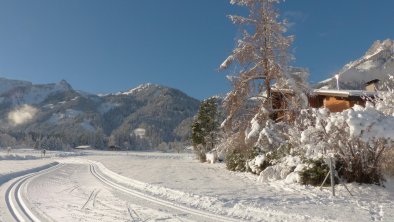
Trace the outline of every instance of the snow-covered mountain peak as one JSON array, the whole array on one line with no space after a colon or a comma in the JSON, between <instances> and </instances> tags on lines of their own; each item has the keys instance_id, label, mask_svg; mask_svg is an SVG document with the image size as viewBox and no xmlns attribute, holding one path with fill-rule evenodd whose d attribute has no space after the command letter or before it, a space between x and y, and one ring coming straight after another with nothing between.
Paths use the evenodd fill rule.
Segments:
<instances>
[{"instance_id":1,"label":"snow-covered mountain peak","mask_svg":"<svg viewBox=\"0 0 394 222\"><path fill-rule=\"evenodd\" d=\"M161 87L159 85L150 83L145 83L143 84L142 84L125 92L119 93L117 94L126 95L134 94L136 93L147 90L148 89Z\"/></svg>"},{"instance_id":2,"label":"snow-covered mountain peak","mask_svg":"<svg viewBox=\"0 0 394 222\"><path fill-rule=\"evenodd\" d=\"M72 87L64 79L58 83L42 84L34 84L27 81L11 80L3 78L0 78L0 98L3 102L7 103L8 102L16 106L23 104L27 104L31 105L35 104L39 104L44 101L50 96L52 96L58 93L68 92L73 91Z\"/></svg>"},{"instance_id":3,"label":"snow-covered mountain peak","mask_svg":"<svg viewBox=\"0 0 394 222\"><path fill-rule=\"evenodd\" d=\"M394 41L390 39L387 39L383 41L377 40L372 45L362 57L345 65L338 73L336 73L339 77L339 82L340 88L345 89L363 89L365 83L374 79L378 79L383 82L388 79L389 75L394 75ZM321 82L316 86L319 88L336 88L336 79L333 77L329 79Z\"/></svg>"},{"instance_id":4,"label":"snow-covered mountain peak","mask_svg":"<svg viewBox=\"0 0 394 222\"><path fill-rule=\"evenodd\" d=\"M72 88L70 84L65 80L61 80L60 82L56 84L56 88L60 90L69 91L67 90L72 90Z\"/></svg>"},{"instance_id":5,"label":"snow-covered mountain peak","mask_svg":"<svg viewBox=\"0 0 394 222\"><path fill-rule=\"evenodd\" d=\"M373 56L385 50L387 50L392 53L394 52L394 41L390 39L387 39L383 41L378 40L373 43L373 44L368 50L364 56L364 59L368 59Z\"/></svg>"},{"instance_id":6,"label":"snow-covered mountain peak","mask_svg":"<svg viewBox=\"0 0 394 222\"><path fill-rule=\"evenodd\" d=\"M16 87L21 87L31 86L32 84L31 82L18 80L11 80L6 78L0 77L0 94L1 94L8 91L8 90L12 89Z\"/></svg>"}]
</instances>

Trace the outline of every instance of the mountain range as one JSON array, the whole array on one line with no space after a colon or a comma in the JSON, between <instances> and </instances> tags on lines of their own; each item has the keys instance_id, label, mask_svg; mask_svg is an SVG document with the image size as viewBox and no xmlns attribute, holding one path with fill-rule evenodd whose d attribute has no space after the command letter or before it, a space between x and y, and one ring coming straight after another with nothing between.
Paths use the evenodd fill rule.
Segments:
<instances>
[{"instance_id":1,"label":"mountain range","mask_svg":"<svg viewBox=\"0 0 394 222\"><path fill-rule=\"evenodd\" d=\"M0 146L6 146L21 143L26 146L46 147L50 149L60 149L85 145L103 149L109 146L135 150L144 149L153 149L159 147L168 149L180 144L187 142L190 132L190 124L199 107L199 101L178 90L154 84L144 84L125 92L102 95L95 95L72 89L70 84L63 80L55 84L33 84L29 82L0 78Z\"/></svg>"},{"instance_id":2,"label":"mountain range","mask_svg":"<svg viewBox=\"0 0 394 222\"><path fill-rule=\"evenodd\" d=\"M177 149L187 143L190 135L190 127L194 116L198 110L200 102L180 91L172 88L153 84L143 84L128 91L103 95L95 95L73 89L71 85L64 80L51 84L34 84L30 82L0 78L0 147L13 145L32 146L39 148L61 149L86 145L102 149L112 147L135 150L150 149ZM366 82L377 79L384 83L394 72L394 40L387 39L383 41L376 41L361 58L345 65L337 74L340 89L363 89ZM332 77L315 85L314 88L337 89L336 77Z\"/></svg>"},{"instance_id":3,"label":"mountain range","mask_svg":"<svg viewBox=\"0 0 394 222\"><path fill-rule=\"evenodd\" d=\"M335 75L338 75L338 80L340 89L364 89L364 84L375 79L380 80L382 89L385 82L389 79L389 75L394 75L394 41L390 39L387 39L383 41L375 41L366 53L360 58L347 64L337 73L331 78L321 82L316 85L315 88L335 89L337 88Z\"/></svg>"}]
</instances>

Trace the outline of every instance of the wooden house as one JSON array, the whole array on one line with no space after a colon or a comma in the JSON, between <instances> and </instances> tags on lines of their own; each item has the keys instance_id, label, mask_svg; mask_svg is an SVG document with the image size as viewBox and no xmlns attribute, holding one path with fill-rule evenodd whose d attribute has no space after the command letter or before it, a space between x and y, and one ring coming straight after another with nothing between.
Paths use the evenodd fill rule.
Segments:
<instances>
[{"instance_id":1,"label":"wooden house","mask_svg":"<svg viewBox=\"0 0 394 222\"><path fill-rule=\"evenodd\" d=\"M341 112L354 106L354 105L358 105L365 106L366 101L376 97L376 92L374 92L363 90L329 90L315 89L308 97L309 106L313 108L320 108L324 107L328 109L332 112Z\"/></svg>"},{"instance_id":2,"label":"wooden house","mask_svg":"<svg viewBox=\"0 0 394 222\"><path fill-rule=\"evenodd\" d=\"M334 90L332 89L328 90L324 89L315 89L308 98L309 102L309 106L315 108L319 108L324 107L328 109L332 112L341 112L354 106L354 105L358 105L365 106L367 100L370 100L375 98L377 94L377 84L380 82L377 78L366 83L365 84L365 90Z\"/></svg>"},{"instance_id":3,"label":"wooden house","mask_svg":"<svg viewBox=\"0 0 394 222\"><path fill-rule=\"evenodd\" d=\"M376 85L380 80L375 79L366 83L365 90L346 90L324 89L315 89L310 92L308 96L308 103L309 107L316 108L322 108L324 107L328 109L332 112L341 112L354 106L355 105L365 106L367 101L373 99L378 95L376 91L377 87ZM288 109L286 100L287 101L291 100L294 93L293 90L287 89L278 89L272 88L272 104L273 108L277 111L273 117L273 119L279 120L287 115L292 115L286 110Z\"/></svg>"}]
</instances>

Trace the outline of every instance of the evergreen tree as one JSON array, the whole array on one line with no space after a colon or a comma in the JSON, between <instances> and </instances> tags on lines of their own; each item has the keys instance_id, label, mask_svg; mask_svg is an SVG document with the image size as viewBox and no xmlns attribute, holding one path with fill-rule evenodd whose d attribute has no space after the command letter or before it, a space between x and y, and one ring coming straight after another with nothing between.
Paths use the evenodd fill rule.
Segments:
<instances>
[{"instance_id":1,"label":"evergreen tree","mask_svg":"<svg viewBox=\"0 0 394 222\"><path fill-rule=\"evenodd\" d=\"M205 153L213 149L216 143L218 135L217 136L219 126L218 119L217 99L214 97L204 100L201 104L198 112L193 122L192 127L192 137L191 137L194 148L196 150L199 157L202 162L205 158Z\"/></svg>"}]
</instances>

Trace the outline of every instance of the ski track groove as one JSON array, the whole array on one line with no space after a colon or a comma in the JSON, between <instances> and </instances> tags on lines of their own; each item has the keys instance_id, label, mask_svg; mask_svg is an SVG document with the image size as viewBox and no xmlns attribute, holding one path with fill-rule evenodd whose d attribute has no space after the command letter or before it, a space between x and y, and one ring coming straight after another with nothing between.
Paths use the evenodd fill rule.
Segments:
<instances>
[{"instance_id":1,"label":"ski track groove","mask_svg":"<svg viewBox=\"0 0 394 222\"><path fill-rule=\"evenodd\" d=\"M106 178L100 173L96 170L97 166L94 164L90 164L90 171L97 179L110 186L118 190L129 194L137 197L157 204L175 209L187 213L194 215L212 220L213 218L217 221L241 221L234 218L217 215L209 212L205 212L201 210L190 208L186 206L179 205L173 202L168 201L161 199L155 197L133 189L127 188Z\"/></svg>"},{"instance_id":2,"label":"ski track groove","mask_svg":"<svg viewBox=\"0 0 394 222\"><path fill-rule=\"evenodd\" d=\"M23 199L22 192L23 186L27 185L29 180L37 176L45 174L57 169L63 165L58 163L57 165L50 167L46 169L24 175L16 179L7 189L5 195L5 199L6 205L10 213L15 220L19 222L29 221L38 222L41 220L32 212Z\"/></svg>"},{"instance_id":3,"label":"ski track groove","mask_svg":"<svg viewBox=\"0 0 394 222\"><path fill-rule=\"evenodd\" d=\"M95 190L93 190L90 195L86 202L84 204L81 208L81 210L85 208L85 207L89 202L92 198L94 196Z\"/></svg>"},{"instance_id":4,"label":"ski track groove","mask_svg":"<svg viewBox=\"0 0 394 222\"><path fill-rule=\"evenodd\" d=\"M101 191L101 189L98 189L94 195L93 198L93 205L92 203L93 207L95 207L96 200L97 196Z\"/></svg>"}]
</instances>

